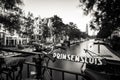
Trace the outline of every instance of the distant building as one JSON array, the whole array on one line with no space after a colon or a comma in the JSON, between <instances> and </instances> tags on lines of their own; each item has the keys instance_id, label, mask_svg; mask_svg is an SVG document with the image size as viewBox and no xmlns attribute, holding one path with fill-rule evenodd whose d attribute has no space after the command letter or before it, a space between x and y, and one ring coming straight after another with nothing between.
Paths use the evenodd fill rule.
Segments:
<instances>
[{"instance_id":1,"label":"distant building","mask_svg":"<svg viewBox=\"0 0 120 80\"><path fill-rule=\"evenodd\" d=\"M0 26L0 46L5 46L12 47L16 47L18 45L27 45L28 42L29 44L29 39L27 38L23 38L18 35L14 29L14 32L11 32L14 34L10 35L12 34L10 33L6 30L2 27L4 26Z\"/></svg>"},{"instance_id":2,"label":"distant building","mask_svg":"<svg viewBox=\"0 0 120 80\"><path fill-rule=\"evenodd\" d=\"M4 37L5 33L4 32L0 32L0 46L4 45L3 41L4 43Z\"/></svg>"},{"instance_id":3,"label":"distant building","mask_svg":"<svg viewBox=\"0 0 120 80\"><path fill-rule=\"evenodd\" d=\"M46 18L40 19L42 18L36 18L34 23L34 27L33 32L34 32L31 37L30 40L31 44L33 42L44 42L51 43L55 42L53 43L60 42L66 40L70 39L69 38L66 34L65 36L63 31L63 34L56 36L55 35L53 32L54 30L52 19L53 18ZM46 26L50 29L49 30L50 35L48 36L44 39L43 36L44 26Z\"/></svg>"}]
</instances>

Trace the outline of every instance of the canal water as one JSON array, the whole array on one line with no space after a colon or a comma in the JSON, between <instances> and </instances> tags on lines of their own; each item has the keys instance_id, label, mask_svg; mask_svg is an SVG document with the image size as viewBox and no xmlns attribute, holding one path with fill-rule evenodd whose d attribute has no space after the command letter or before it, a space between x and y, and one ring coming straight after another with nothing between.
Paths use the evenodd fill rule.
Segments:
<instances>
[{"instance_id":1,"label":"canal water","mask_svg":"<svg viewBox=\"0 0 120 80\"><path fill-rule=\"evenodd\" d=\"M81 65L82 67L83 63L76 62L64 60L57 60L54 62L50 61L49 64L50 67L57 68L68 71L72 72L81 73ZM88 42L87 41L82 43L72 45L68 48L66 50L62 50L65 55L66 54L75 55L82 56L86 56L86 52L85 54L84 49L86 49L90 46L88 46ZM61 72L53 71L53 72L54 79L52 80L62 80L62 73ZM68 74L70 73L65 73L65 80L75 80L76 76L77 75ZM27 67L25 63L23 71L23 77L24 79L23 80L26 78L27 78ZM29 56L24 58L26 58L26 61L31 62L32 62L32 58L35 56ZM30 73L35 71L35 67L34 66L30 66ZM33 51L29 48L28 48L23 51L26 51L30 52ZM79 80L81 80L81 77L79 77ZM60 50L61 52L61 49L59 49ZM30 77L32 77L31 75Z\"/></svg>"},{"instance_id":2,"label":"canal water","mask_svg":"<svg viewBox=\"0 0 120 80\"><path fill-rule=\"evenodd\" d=\"M81 67L83 63L74 62L65 60L57 60L53 63L54 62L50 62L49 66L62 69L65 70L73 72L81 73ZM73 45L69 48L68 48L64 54L76 55L81 56L81 53L84 53L84 48L88 48L87 47L85 44L87 43L80 43L76 45ZM66 73L65 76L65 80L75 80L75 77L77 76L70 74ZM60 77L61 77L60 74L62 73L55 72L54 74L57 76L54 78L59 78L54 80L59 80L57 79L61 80ZM81 78L80 76L79 78Z\"/></svg>"},{"instance_id":3,"label":"canal water","mask_svg":"<svg viewBox=\"0 0 120 80\"><path fill-rule=\"evenodd\" d=\"M68 71L73 72L81 73L81 67L83 63L73 62L74 61L61 60L57 60L53 63L52 61L49 62L49 66L55 68L57 68ZM88 48L87 43L88 45L88 42L85 42L81 43L72 45L68 48L65 50L58 49L61 51L63 51L64 54L76 55L81 56L85 56L86 55L84 51L84 49ZM61 72L53 71L53 75L54 77L55 75L54 80L61 80L62 73ZM65 80L75 80L76 76L71 74L65 73ZM25 63L23 71L23 77L24 79L27 78L27 67ZM24 58L26 58L26 61L31 62L32 62L32 58L35 56L29 56ZM31 71L29 72L31 72L35 71L35 67L33 66L31 66L29 70ZM33 51L29 48L28 48L23 51L26 51L30 52ZM79 78L81 78L80 76Z\"/></svg>"},{"instance_id":4,"label":"canal water","mask_svg":"<svg viewBox=\"0 0 120 80\"><path fill-rule=\"evenodd\" d=\"M57 60L53 63L52 61L49 62L49 66L54 68L58 68L64 70L74 72L81 73L81 67L83 63L74 62L65 60ZM85 48L86 50L87 46L87 42L83 42L85 43L81 43L73 45L69 48L67 48L64 52L63 50L64 54L76 55L81 56L85 56L84 51ZM61 78L62 74L61 72L53 71L53 75L54 77L55 75L54 80L63 80L61 79L62 77ZM75 80L76 76L71 74L65 73L65 80ZM28 59L26 58L28 61L32 61L32 58L33 56L30 57L29 55ZM35 71L35 68L31 67L30 69L31 71ZM26 75L25 73L24 77ZM80 76L79 79L81 78Z\"/></svg>"},{"instance_id":5,"label":"canal water","mask_svg":"<svg viewBox=\"0 0 120 80\"><path fill-rule=\"evenodd\" d=\"M86 41L78 44L72 45L71 44L70 48L65 49L67 50L58 49L58 51L63 51L64 54L67 54L81 56L81 57L83 56L85 57L88 56L86 57L91 56L87 53L85 53L84 49L87 49L96 53L98 53L98 45L94 45L93 42L94 41ZM58 60L58 59L54 62L50 61L49 64L50 67L57 68L67 71L79 73L81 73L81 69L83 65L83 63L70 61L66 60ZM101 45L100 50L101 48L100 53L101 54L108 55L112 54L110 55L113 55L113 58L117 59L117 57L110 52L105 46ZM53 80L62 80L62 72L54 71L53 72ZM65 76L64 80L75 80L76 76L77 75L68 74L70 73L65 73L64 78ZM27 78L27 67L28 66L24 65L23 74L23 78L24 78L23 80L26 78ZM31 62L32 62L32 58L35 56L29 56L24 58L26 58L26 61ZM29 72L33 72L35 71L35 67L33 66L31 66L29 70L31 71ZM24 50L30 52L32 51L29 47L28 49L26 49ZM80 78L82 77L79 77L79 80L84 80ZM32 76L33 75L29 76L32 77Z\"/></svg>"}]
</instances>

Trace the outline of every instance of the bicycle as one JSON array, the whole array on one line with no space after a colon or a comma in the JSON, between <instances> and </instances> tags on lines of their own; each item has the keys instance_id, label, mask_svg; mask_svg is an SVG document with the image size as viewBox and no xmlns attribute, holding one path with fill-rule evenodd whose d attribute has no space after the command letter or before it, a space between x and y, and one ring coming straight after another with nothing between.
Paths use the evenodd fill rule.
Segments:
<instances>
[{"instance_id":1,"label":"bicycle","mask_svg":"<svg viewBox=\"0 0 120 80\"><path fill-rule=\"evenodd\" d=\"M53 80L51 76L50 75L50 71L46 68L48 68L49 61L51 60L53 62L56 60L53 58L51 53L53 52L54 48L52 48L49 52L45 52L44 50L40 52L43 54L36 54L38 55L37 59L36 57L33 57L33 62L35 62L35 76L34 74L35 79L40 80L47 80L45 79L46 77L45 78L46 74L50 80Z\"/></svg>"},{"instance_id":2,"label":"bicycle","mask_svg":"<svg viewBox=\"0 0 120 80\"><path fill-rule=\"evenodd\" d=\"M33 63L34 61L36 65L35 68L35 72L37 73L34 73L34 79L41 80L53 80L53 76L52 78L49 68L48 70L48 65L50 60L54 62L55 60L57 60L50 56L53 54L51 54L54 50L54 48L52 48L50 52L45 52L44 50L40 52L43 54L38 54L38 55L37 59L35 56L33 59ZM87 76L83 75L82 78L83 76L82 80L89 80ZM64 49L65 48L59 47L60 49ZM58 50L58 47L57 48ZM47 76L49 77L46 77ZM46 79L47 78L49 79Z\"/></svg>"},{"instance_id":3,"label":"bicycle","mask_svg":"<svg viewBox=\"0 0 120 80\"><path fill-rule=\"evenodd\" d=\"M22 76L21 73L22 75L23 63L25 62L25 58L21 57L14 57L16 56L11 57L7 57L2 55L1 57L0 58L0 80L22 80ZM17 72L16 76L15 73L15 72ZM6 78L3 76L6 75ZM2 54L2 50L1 53ZM7 53L6 51L5 53Z\"/></svg>"}]
</instances>

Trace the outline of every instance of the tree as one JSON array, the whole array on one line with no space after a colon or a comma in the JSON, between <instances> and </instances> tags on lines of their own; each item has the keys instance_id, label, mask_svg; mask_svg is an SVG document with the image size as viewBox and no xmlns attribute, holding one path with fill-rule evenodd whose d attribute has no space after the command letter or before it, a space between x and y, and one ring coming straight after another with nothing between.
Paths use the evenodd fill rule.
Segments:
<instances>
[{"instance_id":1,"label":"tree","mask_svg":"<svg viewBox=\"0 0 120 80\"><path fill-rule=\"evenodd\" d=\"M24 34L28 35L30 37L34 32L33 33L34 25L34 18L32 13L28 12L27 18L26 16L25 18L24 25L23 26L25 27L25 31Z\"/></svg>"},{"instance_id":2,"label":"tree","mask_svg":"<svg viewBox=\"0 0 120 80\"><path fill-rule=\"evenodd\" d=\"M92 28L96 28L100 30L97 36L102 38L106 38L111 35L113 31L117 29L119 26L120 28L120 7L119 3L120 5L120 0L80 0L80 5L84 11L86 15L87 14L92 13L94 17L94 18L91 22L91 26Z\"/></svg>"},{"instance_id":3,"label":"tree","mask_svg":"<svg viewBox=\"0 0 120 80\"><path fill-rule=\"evenodd\" d=\"M64 25L64 24L61 18L56 15L55 14L53 18L52 16L52 19L54 31L53 30L54 35L60 35L62 32Z\"/></svg>"},{"instance_id":4,"label":"tree","mask_svg":"<svg viewBox=\"0 0 120 80\"><path fill-rule=\"evenodd\" d=\"M3 9L10 10L14 10L18 8L18 5L20 5L24 3L20 0L0 0L0 7Z\"/></svg>"},{"instance_id":5,"label":"tree","mask_svg":"<svg viewBox=\"0 0 120 80\"><path fill-rule=\"evenodd\" d=\"M59 41L60 37L62 37L65 33L64 34L65 30L65 25L62 20L61 18L56 15L55 15L51 18L53 25L53 35L56 41Z\"/></svg>"},{"instance_id":6,"label":"tree","mask_svg":"<svg viewBox=\"0 0 120 80\"><path fill-rule=\"evenodd\" d=\"M77 28L76 24L75 24L72 22L70 22L70 23L66 25L66 31L65 31L67 35L68 35L70 40L79 39L82 37L81 34L82 32Z\"/></svg>"},{"instance_id":7,"label":"tree","mask_svg":"<svg viewBox=\"0 0 120 80\"><path fill-rule=\"evenodd\" d=\"M45 41L47 37L50 37L50 30L48 26L46 25L48 24L42 24L42 33L43 31L42 35L44 40Z\"/></svg>"},{"instance_id":8,"label":"tree","mask_svg":"<svg viewBox=\"0 0 120 80\"><path fill-rule=\"evenodd\" d=\"M10 31L15 29L16 30L20 29L20 26L18 25L22 24L20 22L20 15L22 14L22 10L17 6L23 4L21 0L0 0L0 13L1 11L0 16L0 22L6 29Z\"/></svg>"}]
</instances>

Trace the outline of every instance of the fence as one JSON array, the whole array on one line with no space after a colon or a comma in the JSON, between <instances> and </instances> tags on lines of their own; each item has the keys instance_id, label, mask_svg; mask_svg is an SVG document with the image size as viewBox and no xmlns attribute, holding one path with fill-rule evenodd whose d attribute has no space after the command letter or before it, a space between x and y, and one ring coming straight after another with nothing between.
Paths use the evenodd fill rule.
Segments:
<instances>
[{"instance_id":1,"label":"fence","mask_svg":"<svg viewBox=\"0 0 120 80\"><path fill-rule=\"evenodd\" d=\"M73 80L79 80L80 79L81 80L81 76L84 77L84 75L80 73L73 72L61 69L57 68L50 67L46 67L50 72L50 76L53 77L47 80L53 80L55 79L51 79L54 77L53 72L55 71L60 72L62 76L61 75L61 80L65 80L66 75L64 74L66 73L71 74L75 76L75 79ZM30 55L28 54L33 55L39 55L42 53L32 52L28 52L16 50L4 49L0 48L0 50L2 50L8 52L13 52L18 53L27 54ZM33 67L37 66L36 65L35 63L31 62L27 62L23 63L27 66L26 70L27 68L26 72L27 70L27 78L30 78L30 66ZM22 76L25 76L23 74L23 70L22 72ZM46 66L41 66L44 67ZM24 68L24 67L23 66L23 68ZM80 78L79 79L79 77L80 77Z\"/></svg>"},{"instance_id":2,"label":"fence","mask_svg":"<svg viewBox=\"0 0 120 80\"><path fill-rule=\"evenodd\" d=\"M78 77L82 77L86 76L80 73L73 72L61 69L57 68L49 67L46 68L50 70L50 76L53 78L50 78L54 80L53 77L54 77L53 72L54 71L62 72L61 73L62 77L61 80L65 80L65 76L66 78L65 73L71 74L75 76L75 79L73 80L79 80L80 78ZM34 66L34 68L36 64L34 63L28 62L24 63L27 65L27 78L30 78L30 66ZM46 66L41 66L44 67ZM49 78L49 80L50 80L50 79Z\"/></svg>"}]
</instances>

